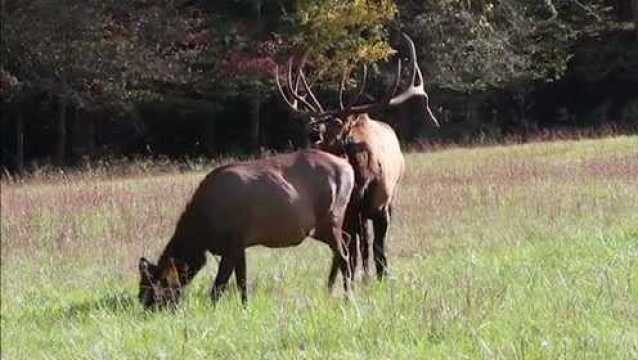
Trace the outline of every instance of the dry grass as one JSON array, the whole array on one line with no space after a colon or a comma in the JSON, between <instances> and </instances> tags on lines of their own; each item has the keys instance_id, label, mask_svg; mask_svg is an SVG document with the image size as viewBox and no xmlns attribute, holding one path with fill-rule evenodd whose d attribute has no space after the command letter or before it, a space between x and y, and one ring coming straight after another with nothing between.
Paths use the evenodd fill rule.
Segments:
<instances>
[{"instance_id":1,"label":"dry grass","mask_svg":"<svg viewBox=\"0 0 638 360\"><path fill-rule=\"evenodd\" d=\"M633 358L638 357L638 137L619 137L606 139L445 150L429 154L411 153L391 229L389 246L392 277L386 284L359 285L354 303L344 304L324 291L330 252L315 241L287 250L250 249L249 256L250 309L244 311L233 296L214 309L210 307L207 294L216 266L209 266L196 280L183 307L175 314L146 315L134 301L137 259L143 255L155 258L170 236L178 216L205 171L114 179L98 174L81 174L51 179L36 178L26 182L2 182L2 357L12 358L25 356L60 357L243 357L364 357L511 358L602 357Z\"/></svg>"}]
</instances>

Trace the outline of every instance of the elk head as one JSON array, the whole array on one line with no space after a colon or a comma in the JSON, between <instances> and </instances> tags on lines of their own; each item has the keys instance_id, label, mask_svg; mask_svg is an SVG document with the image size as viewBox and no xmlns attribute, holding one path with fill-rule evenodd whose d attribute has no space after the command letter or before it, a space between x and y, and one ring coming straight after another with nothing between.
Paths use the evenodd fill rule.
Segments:
<instances>
[{"instance_id":1,"label":"elk head","mask_svg":"<svg viewBox=\"0 0 638 360\"><path fill-rule=\"evenodd\" d=\"M363 65L361 84L357 93L348 103L344 105L343 96L348 73L344 72L339 89L339 109L331 110L325 110L309 86L303 68L309 53L304 54L298 64L296 73L293 77L293 57L289 58L287 67L286 80L287 95L281 81L278 67L275 72L275 80L281 97L296 115L304 119L311 139L315 145L333 152L336 146L341 147L348 141L347 136L352 121L357 115L383 109L392 106L398 106L413 98L422 99L426 116L434 126L439 127L439 123L430 108L428 95L425 90L423 76L417 61L415 44L407 34L401 33L409 47L411 78L410 84L402 93L396 94L400 82L401 68L401 59L397 59L397 68L391 91L378 101L365 104L358 104L364 92L367 78L367 67Z\"/></svg>"},{"instance_id":2,"label":"elk head","mask_svg":"<svg viewBox=\"0 0 638 360\"><path fill-rule=\"evenodd\" d=\"M174 259L171 258L165 266L161 267L152 263L145 258L140 258L139 262L140 284L138 297L141 303L147 308L154 308L163 307L170 304L174 304L178 302L181 295L182 286L185 282L185 278L188 272L188 268L186 264L177 265Z\"/></svg>"}]
</instances>

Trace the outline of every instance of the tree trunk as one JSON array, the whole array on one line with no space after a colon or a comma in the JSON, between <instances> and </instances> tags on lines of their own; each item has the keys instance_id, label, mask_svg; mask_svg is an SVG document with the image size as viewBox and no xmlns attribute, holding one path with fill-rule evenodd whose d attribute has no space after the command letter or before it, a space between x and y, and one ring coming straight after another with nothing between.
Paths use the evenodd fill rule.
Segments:
<instances>
[{"instance_id":1,"label":"tree trunk","mask_svg":"<svg viewBox=\"0 0 638 360\"><path fill-rule=\"evenodd\" d=\"M258 93L250 97L249 102L250 111L249 120L249 128L250 146L252 152L257 153L260 151L260 117L261 97Z\"/></svg>"},{"instance_id":2,"label":"tree trunk","mask_svg":"<svg viewBox=\"0 0 638 360\"><path fill-rule=\"evenodd\" d=\"M480 112L480 108L481 102L479 97L477 97L481 95L467 95L465 101L465 124L464 126L466 130L464 131L463 136L466 140L471 140L473 134L479 130L481 126Z\"/></svg>"},{"instance_id":3,"label":"tree trunk","mask_svg":"<svg viewBox=\"0 0 638 360\"><path fill-rule=\"evenodd\" d=\"M250 104L249 126L250 146L253 153L260 153L260 119L261 97L258 90L256 90L249 100ZM253 38L258 38L263 32L263 26L264 24L262 20L263 2L262 0L256 0L252 2L254 6L253 10L253 14L255 21L255 26Z\"/></svg>"},{"instance_id":4,"label":"tree trunk","mask_svg":"<svg viewBox=\"0 0 638 360\"><path fill-rule=\"evenodd\" d=\"M72 124L70 128L71 133L67 135L68 141L70 142L71 154L74 160L77 160L89 158L94 155L95 147L95 122L94 117L98 115L91 113L78 107L75 107Z\"/></svg>"},{"instance_id":5,"label":"tree trunk","mask_svg":"<svg viewBox=\"0 0 638 360\"><path fill-rule=\"evenodd\" d=\"M64 165L66 152L67 134L66 128L67 108L67 100L65 96L60 96L59 100L58 119L56 131L57 136L55 150L55 156L54 160L56 165L60 166Z\"/></svg>"},{"instance_id":6,"label":"tree trunk","mask_svg":"<svg viewBox=\"0 0 638 360\"><path fill-rule=\"evenodd\" d=\"M218 151L216 139L216 125L217 125L215 116L208 121L205 126L204 145L207 155L211 156L216 155Z\"/></svg>"},{"instance_id":7,"label":"tree trunk","mask_svg":"<svg viewBox=\"0 0 638 360\"><path fill-rule=\"evenodd\" d=\"M72 116L73 116L72 120L71 131L69 135L70 147L71 151L70 154L74 160L78 159L85 155L87 151L87 130L86 123L82 123L80 120L80 109L77 107L75 107Z\"/></svg>"},{"instance_id":8,"label":"tree trunk","mask_svg":"<svg viewBox=\"0 0 638 360\"><path fill-rule=\"evenodd\" d=\"M638 43L638 0L633 0L633 10L634 28L636 40Z\"/></svg>"},{"instance_id":9,"label":"tree trunk","mask_svg":"<svg viewBox=\"0 0 638 360\"><path fill-rule=\"evenodd\" d=\"M253 6L254 6L253 10L255 18L255 27L254 31L258 36L264 32L264 27L265 23L262 19L264 1L260 0L253 0Z\"/></svg>"},{"instance_id":10,"label":"tree trunk","mask_svg":"<svg viewBox=\"0 0 638 360\"><path fill-rule=\"evenodd\" d=\"M16 161L17 173L22 174L24 170L24 120L22 110L18 104L16 115Z\"/></svg>"},{"instance_id":11,"label":"tree trunk","mask_svg":"<svg viewBox=\"0 0 638 360\"><path fill-rule=\"evenodd\" d=\"M96 145L96 116L98 116L97 112L92 116L88 115L83 121L87 121L87 152L89 157L93 157L95 153Z\"/></svg>"}]
</instances>

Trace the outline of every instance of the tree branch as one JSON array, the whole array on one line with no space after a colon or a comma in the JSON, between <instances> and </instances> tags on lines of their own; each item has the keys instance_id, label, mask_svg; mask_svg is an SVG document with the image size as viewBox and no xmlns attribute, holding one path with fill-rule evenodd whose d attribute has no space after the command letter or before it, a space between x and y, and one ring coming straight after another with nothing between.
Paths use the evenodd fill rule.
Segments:
<instances>
[{"instance_id":1,"label":"tree branch","mask_svg":"<svg viewBox=\"0 0 638 360\"><path fill-rule=\"evenodd\" d=\"M547 19L542 22L548 23L551 22L557 18L558 14L558 12L555 6L552 1L553 0L544 0L544 3L546 7L547 7L551 14L551 16Z\"/></svg>"},{"instance_id":2,"label":"tree branch","mask_svg":"<svg viewBox=\"0 0 638 360\"><path fill-rule=\"evenodd\" d=\"M583 9L589 14L594 17L598 22L602 21L601 17L597 14L589 7L583 4L579 1L577 0L573 0L576 5L577 5Z\"/></svg>"}]
</instances>

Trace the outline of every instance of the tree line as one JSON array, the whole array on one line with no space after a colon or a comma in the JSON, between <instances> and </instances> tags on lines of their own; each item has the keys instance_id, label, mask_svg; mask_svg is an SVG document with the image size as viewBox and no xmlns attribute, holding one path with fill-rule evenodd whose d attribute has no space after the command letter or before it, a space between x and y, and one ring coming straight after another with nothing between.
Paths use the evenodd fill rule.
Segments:
<instances>
[{"instance_id":1,"label":"tree line","mask_svg":"<svg viewBox=\"0 0 638 360\"><path fill-rule=\"evenodd\" d=\"M405 55L399 44L401 31L414 38L432 105L443 126L435 132L421 121L418 106L409 105L379 115L397 129L402 142L471 141L479 136L497 140L512 134L528 135L544 129L596 128L610 126L634 132L638 124L638 0L422 0L418 1L364 0L239 0L228 2L197 0L90 0L79 2L68 0L1 0L0 94L2 98L2 167L19 171L35 161L67 166L86 158L134 154L191 156L254 152L264 149L283 150L307 145L303 127L282 105L273 82L274 71L285 67L288 56L308 53L312 70L309 80L322 96L335 103L339 77L365 64L370 68L369 98L377 96L387 88L394 57ZM359 81L351 77L352 88Z\"/></svg>"}]
</instances>

